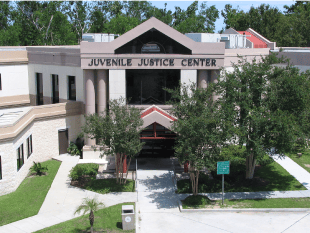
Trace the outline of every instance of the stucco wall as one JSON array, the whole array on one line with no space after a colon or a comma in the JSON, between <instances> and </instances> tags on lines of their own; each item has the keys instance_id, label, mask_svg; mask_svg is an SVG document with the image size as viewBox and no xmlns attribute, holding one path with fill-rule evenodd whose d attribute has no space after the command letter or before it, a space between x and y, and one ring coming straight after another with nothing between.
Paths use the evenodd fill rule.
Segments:
<instances>
[{"instance_id":1,"label":"stucco wall","mask_svg":"<svg viewBox=\"0 0 310 233\"><path fill-rule=\"evenodd\" d=\"M49 65L33 64L29 64L29 70L28 74L29 76L29 91L31 95L36 95L36 73L42 73L43 81L43 93L44 97L52 98L52 74L57 74L59 79L59 93L60 103L68 99L68 76L75 76L76 80L76 101L84 101L84 90L83 75L83 71L80 67L63 66Z\"/></svg>"},{"instance_id":2,"label":"stucco wall","mask_svg":"<svg viewBox=\"0 0 310 233\"><path fill-rule=\"evenodd\" d=\"M125 70L109 70L109 100L118 99L121 97L127 98L126 97L126 74Z\"/></svg>"},{"instance_id":3,"label":"stucco wall","mask_svg":"<svg viewBox=\"0 0 310 233\"><path fill-rule=\"evenodd\" d=\"M27 95L29 94L28 78L27 73L28 75L28 66L25 64L21 65L2 65L0 66L0 70L2 86L2 90L0 90L0 97L12 96Z\"/></svg>"},{"instance_id":4,"label":"stucco wall","mask_svg":"<svg viewBox=\"0 0 310 233\"><path fill-rule=\"evenodd\" d=\"M77 116L71 116L64 118L53 119L41 121L35 121L23 130L13 141L2 143L0 145L0 152L2 163L2 180L0 180L0 195L4 195L13 191L17 188L29 172L29 168L33 165L33 161L40 162L48 160L55 156L59 155L58 138L58 130L68 128L68 133L69 141L75 141L81 129L83 115L79 115ZM16 149L23 143L24 147L24 164L21 169L17 172ZM33 153L27 160L27 149L26 140L32 133L33 147Z\"/></svg>"}]
</instances>

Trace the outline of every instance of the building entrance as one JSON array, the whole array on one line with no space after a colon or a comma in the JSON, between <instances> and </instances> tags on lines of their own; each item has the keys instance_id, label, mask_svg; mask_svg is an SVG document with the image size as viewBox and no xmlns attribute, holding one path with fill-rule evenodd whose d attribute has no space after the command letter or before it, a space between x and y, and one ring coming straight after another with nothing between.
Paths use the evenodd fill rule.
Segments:
<instances>
[{"instance_id":1,"label":"building entrance","mask_svg":"<svg viewBox=\"0 0 310 233\"><path fill-rule=\"evenodd\" d=\"M175 141L176 134L174 133L170 130L159 124L155 122L144 129L141 133L141 138L140 136L141 141L145 143L139 155L140 159L141 157L154 158L165 158L170 157L174 155L174 149L173 149Z\"/></svg>"}]
</instances>

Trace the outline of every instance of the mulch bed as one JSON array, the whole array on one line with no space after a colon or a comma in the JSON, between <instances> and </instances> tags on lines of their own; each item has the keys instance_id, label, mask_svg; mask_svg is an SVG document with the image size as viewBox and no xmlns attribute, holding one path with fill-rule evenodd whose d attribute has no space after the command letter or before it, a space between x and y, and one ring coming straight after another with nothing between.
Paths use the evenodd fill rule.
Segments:
<instances>
[{"instance_id":1,"label":"mulch bed","mask_svg":"<svg viewBox=\"0 0 310 233\"><path fill-rule=\"evenodd\" d=\"M72 180L70 184L70 185L81 188L84 188L91 179L91 177L89 176L82 176L81 179L77 180Z\"/></svg>"}]
</instances>

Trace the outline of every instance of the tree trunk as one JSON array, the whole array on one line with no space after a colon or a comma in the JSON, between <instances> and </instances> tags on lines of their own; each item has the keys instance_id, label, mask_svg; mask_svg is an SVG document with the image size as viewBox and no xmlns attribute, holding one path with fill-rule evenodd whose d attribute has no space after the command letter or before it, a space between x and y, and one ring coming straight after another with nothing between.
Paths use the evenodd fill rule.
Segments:
<instances>
[{"instance_id":1,"label":"tree trunk","mask_svg":"<svg viewBox=\"0 0 310 233\"><path fill-rule=\"evenodd\" d=\"M254 175L255 167L256 163L256 159L254 159L254 153L250 153L250 155L246 157L246 179L253 179Z\"/></svg>"},{"instance_id":2,"label":"tree trunk","mask_svg":"<svg viewBox=\"0 0 310 233\"><path fill-rule=\"evenodd\" d=\"M91 229L91 233L93 233L93 228L94 220L94 216L93 211L90 211L89 219L90 221Z\"/></svg>"},{"instance_id":3,"label":"tree trunk","mask_svg":"<svg viewBox=\"0 0 310 233\"><path fill-rule=\"evenodd\" d=\"M116 172L116 183L119 183L119 163L120 157L119 153L117 153L115 158Z\"/></svg>"},{"instance_id":4,"label":"tree trunk","mask_svg":"<svg viewBox=\"0 0 310 233\"><path fill-rule=\"evenodd\" d=\"M194 163L190 163L189 169L190 173L190 178L192 186L192 191L193 195L197 195L198 193L198 183L199 175L199 171L198 171L191 165Z\"/></svg>"},{"instance_id":5,"label":"tree trunk","mask_svg":"<svg viewBox=\"0 0 310 233\"><path fill-rule=\"evenodd\" d=\"M130 156L129 161L127 167L126 176L125 177L124 184L126 184L128 173L129 167L131 162L131 158Z\"/></svg>"}]
</instances>

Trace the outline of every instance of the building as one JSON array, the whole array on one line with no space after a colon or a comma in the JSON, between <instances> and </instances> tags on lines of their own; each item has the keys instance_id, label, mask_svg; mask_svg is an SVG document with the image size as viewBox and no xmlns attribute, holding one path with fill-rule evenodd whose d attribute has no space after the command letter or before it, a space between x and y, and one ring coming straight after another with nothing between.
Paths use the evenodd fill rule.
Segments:
<instances>
[{"instance_id":1,"label":"building","mask_svg":"<svg viewBox=\"0 0 310 233\"><path fill-rule=\"evenodd\" d=\"M84 114L99 113L107 109L109 100L124 97L130 100L129 104L140 109L145 129L140 138L148 143L142 153L149 154L155 154L159 151L170 153L171 145L166 139L170 139L168 135L163 134L175 119L169 112L171 106L166 104L170 97L162 88L163 86L173 88L181 82L187 84L196 83L197 87L206 88L210 82L216 82L221 68L229 70L234 62L238 61L238 55L245 56L248 60L257 59L269 54L270 49L274 49L275 44L270 42L252 30L250 35L232 30L222 34L192 33L184 35L173 29L155 18L152 18L114 40L114 35L100 34L90 34L84 35L84 39L79 46L48 46L0 47L0 195L14 191L26 176L34 161L39 162L47 160L59 154L66 153L67 148L70 141L75 141L79 134L84 121ZM94 152L91 147L95 145L95 140L86 139L83 151L83 159L99 159L99 151ZM101 161L106 164L110 158L104 157ZM257 43L266 45L257 47Z\"/></svg>"}]
</instances>

